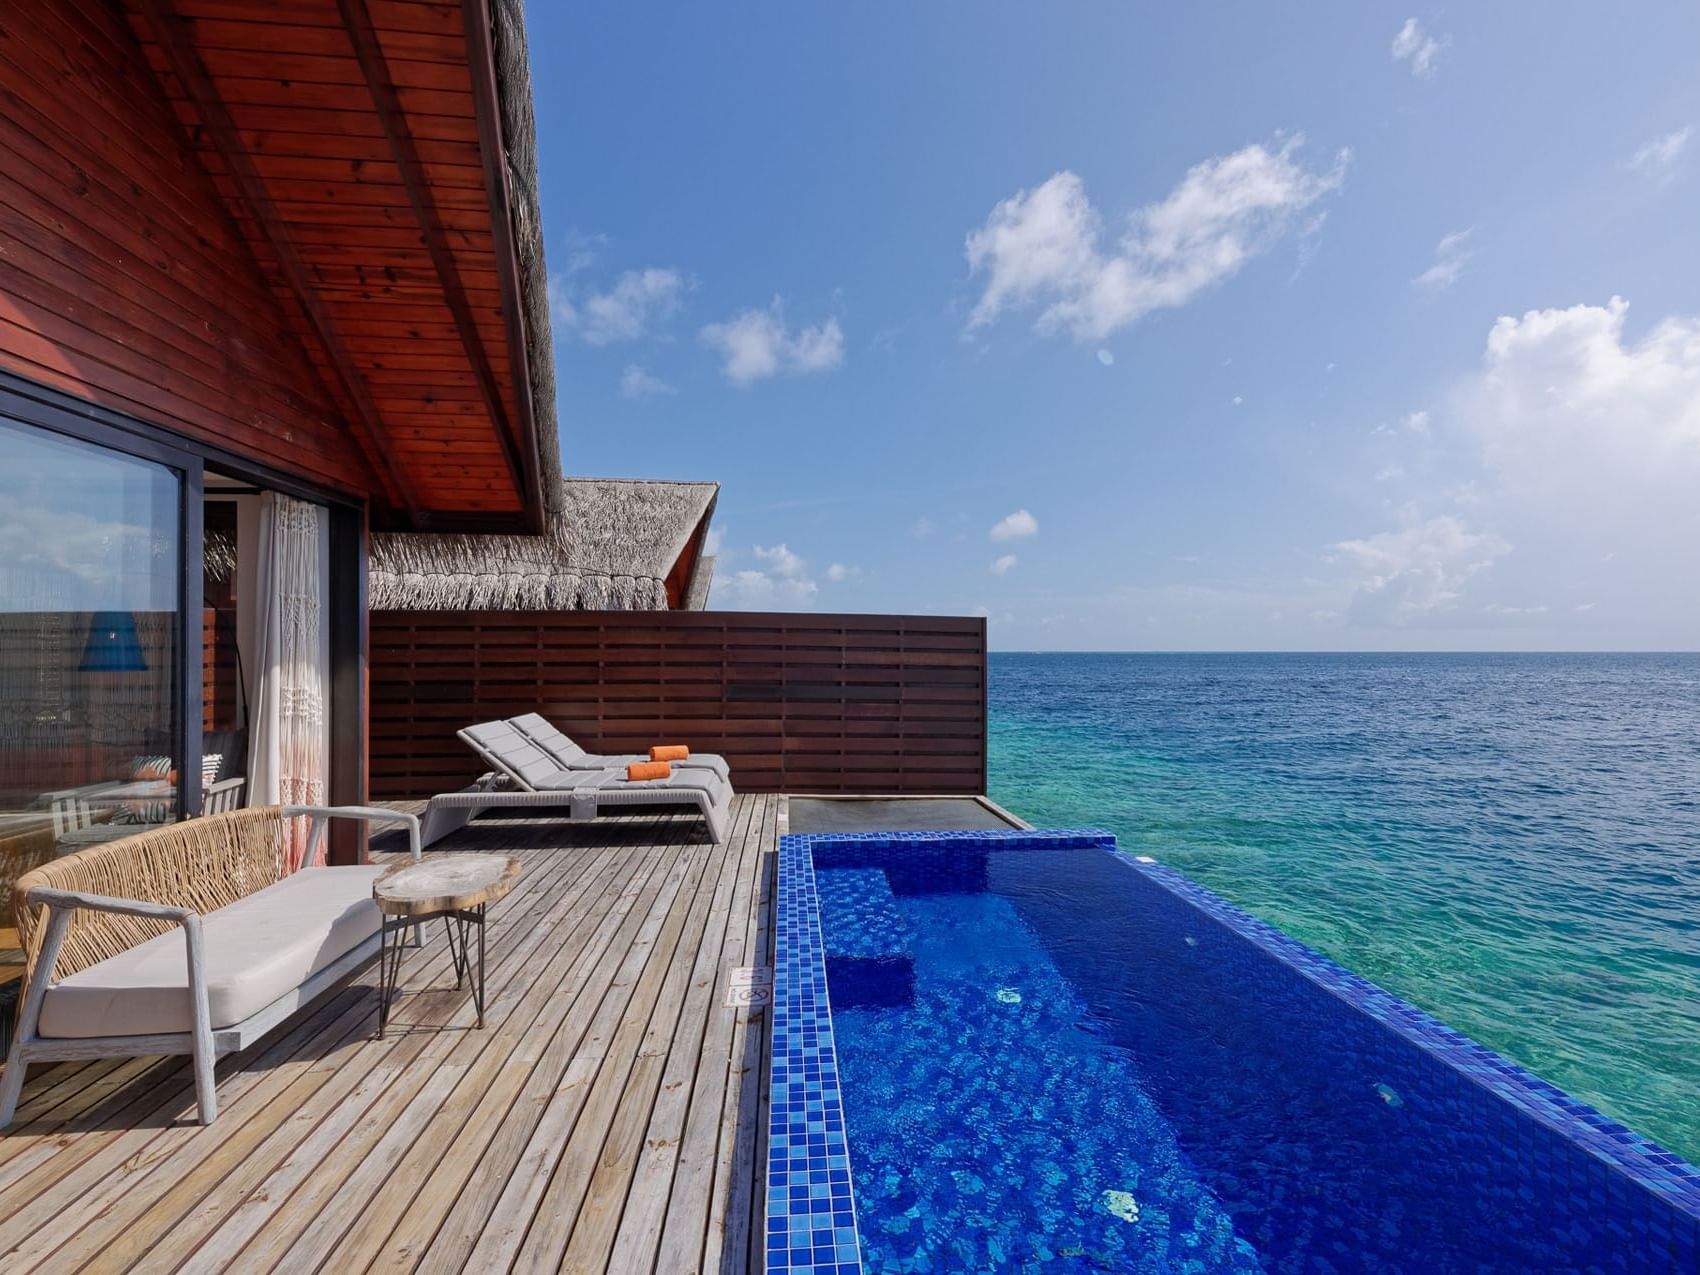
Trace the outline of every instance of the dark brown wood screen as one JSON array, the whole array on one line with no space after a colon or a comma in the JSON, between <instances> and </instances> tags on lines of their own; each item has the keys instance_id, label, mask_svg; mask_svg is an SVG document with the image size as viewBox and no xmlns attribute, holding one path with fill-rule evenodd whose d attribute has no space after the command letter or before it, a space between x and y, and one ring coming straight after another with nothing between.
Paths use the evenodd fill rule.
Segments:
<instances>
[{"instance_id":1,"label":"dark brown wood screen","mask_svg":"<svg viewBox=\"0 0 1700 1275\"><path fill-rule=\"evenodd\" d=\"M371 613L371 792L378 799L416 798L461 787L483 769L454 732L471 723L538 710L593 752L639 752L653 744L676 742L727 756L739 791L978 794L984 791L986 760L986 627L980 618L699 612L380 612Z\"/></svg>"}]
</instances>

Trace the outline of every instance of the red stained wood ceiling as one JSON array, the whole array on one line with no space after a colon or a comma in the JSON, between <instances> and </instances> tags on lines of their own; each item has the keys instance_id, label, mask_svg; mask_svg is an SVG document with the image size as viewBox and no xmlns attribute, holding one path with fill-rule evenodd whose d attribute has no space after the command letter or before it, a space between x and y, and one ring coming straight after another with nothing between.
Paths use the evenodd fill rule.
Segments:
<instances>
[{"instance_id":1,"label":"red stained wood ceiling","mask_svg":"<svg viewBox=\"0 0 1700 1275\"><path fill-rule=\"evenodd\" d=\"M206 170L344 417L368 468L376 525L450 528L541 527L542 503L518 295L518 268L510 246L489 41L467 21L486 23L483 0L446 5L393 0L124 0L130 25Z\"/></svg>"}]
</instances>

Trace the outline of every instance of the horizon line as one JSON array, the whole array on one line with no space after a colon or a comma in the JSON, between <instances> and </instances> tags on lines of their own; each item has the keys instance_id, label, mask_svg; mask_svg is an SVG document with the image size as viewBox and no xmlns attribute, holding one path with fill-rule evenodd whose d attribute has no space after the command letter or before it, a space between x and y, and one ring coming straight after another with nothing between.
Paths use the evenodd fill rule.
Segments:
<instances>
[{"instance_id":1,"label":"horizon line","mask_svg":"<svg viewBox=\"0 0 1700 1275\"><path fill-rule=\"evenodd\" d=\"M1455 655L1497 655L1514 656L1537 655L1636 655L1691 656L1700 655L1700 649L1636 648L1545 648L1517 649L1446 648L1434 649L1327 648L1283 649L1249 648L1097 648L1057 649L988 647L988 654L1081 655Z\"/></svg>"}]
</instances>

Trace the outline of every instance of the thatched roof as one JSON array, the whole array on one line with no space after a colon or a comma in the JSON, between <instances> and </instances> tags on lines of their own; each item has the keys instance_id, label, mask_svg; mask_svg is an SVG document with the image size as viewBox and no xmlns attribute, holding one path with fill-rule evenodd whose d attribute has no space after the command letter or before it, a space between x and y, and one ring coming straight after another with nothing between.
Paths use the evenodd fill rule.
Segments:
<instances>
[{"instance_id":1,"label":"thatched roof","mask_svg":"<svg viewBox=\"0 0 1700 1275\"><path fill-rule=\"evenodd\" d=\"M718 494L717 483L571 479L562 482L562 507L545 536L382 533L372 535L369 581L370 606L376 610L664 610L669 608L667 581L677 568L690 574L675 583L685 607L705 601L713 560L700 553Z\"/></svg>"},{"instance_id":2,"label":"thatched roof","mask_svg":"<svg viewBox=\"0 0 1700 1275\"><path fill-rule=\"evenodd\" d=\"M717 559L713 556L705 555L700 557L690 587L683 610L700 611L708 609L708 602Z\"/></svg>"},{"instance_id":3,"label":"thatched roof","mask_svg":"<svg viewBox=\"0 0 1700 1275\"><path fill-rule=\"evenodd\" d=\"M522 0L493 0L491 5L493 46L510 189L515 249L519 258L522 307L527 331L529 376L544 498L551 514L561 514L563 491L555 397L554 369L539 189L535 123Z\"/></svg>"}]
</instances>

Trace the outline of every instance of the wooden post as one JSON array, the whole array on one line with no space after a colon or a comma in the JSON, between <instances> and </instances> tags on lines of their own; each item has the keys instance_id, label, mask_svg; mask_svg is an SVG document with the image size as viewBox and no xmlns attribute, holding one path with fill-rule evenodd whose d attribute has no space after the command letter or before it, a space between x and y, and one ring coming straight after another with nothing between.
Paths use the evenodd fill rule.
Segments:
<instances>
[{"instance_id":1,"label":"wooden post","mask_svg":"<svg viewBox=\"0 0 1700 1275\"><path fill-rule=\"evenodd\" d=\"M367 670L369 650L367 603L368 520L366 510L333 505L330 517L330 684L331 764L328 805L355 806L367 803L369 719ZM338 821L330 831L329 864L349 865L363 862L367 826L351 821Z\"/></svg>"}]
</instances>

